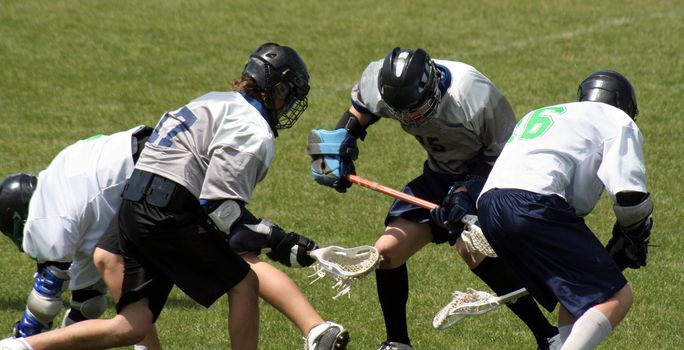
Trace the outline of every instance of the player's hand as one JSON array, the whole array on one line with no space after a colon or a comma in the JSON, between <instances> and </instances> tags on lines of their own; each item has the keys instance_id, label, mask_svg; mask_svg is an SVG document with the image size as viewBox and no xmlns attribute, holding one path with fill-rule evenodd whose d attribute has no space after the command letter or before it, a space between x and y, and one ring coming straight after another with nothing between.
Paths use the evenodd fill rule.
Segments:
<instances>
[{"instance_id":1,"label":"player's hand","mask_svg":"<svg viewBox=\"0 0 684 350\"><path fill-rule=\"evenodd\" d=\"M309 135L308 139L307 152L312 158L312 175L315 181L319 184L334 188L339 192L343 193L352 185L345 177L349 174L355 174L355 167L353 161L358 157L358 148L356 144L356 138L350 135L346 129L341 128L332 131L319 129L312 130Z\"/></svg>"},{"instance_id":2,"label":"player's hand","mask_svg":"<svg viewBox=\"0 0 684 350\"><path fill-rule=\"evenodd\" d=\"M315 263L315 260L309 256L309 252L318 248L315 241L307 237L294 232L284 233L277 225L277 230L273 230L270 236L268 237L270 250L266 255L271 259L279 262L288 267L307 267Z\"/></svg>"},{"instance_id":3,"label":"player's hand","mask_svg":"<svg viewBox=\"0 0 684 350\"><path fill-rule=\"evenodd\" d=\"M458 182L451 186L441 205L435 208L430 211L431 217L434 222L440 226L446 228L449 232L449 243L453 246L466 225L461 221L466 214L475 214L475 204L467 190L466 183Z\"/></svg>"},{"instance_id":4,"label":"player's hand","mask_svg":"<svg viewBox=\"0 0 684 350\"><path fill-rule=\"evenodd\" d=\"M653 223L650 215L643 223L632 229L626 229L622 227L616 222L613 228L613 235L606 247L609 254L614 260L621 270L628 268L637 269L648 264L648 245Z\"/></svg>"}]
</instances>

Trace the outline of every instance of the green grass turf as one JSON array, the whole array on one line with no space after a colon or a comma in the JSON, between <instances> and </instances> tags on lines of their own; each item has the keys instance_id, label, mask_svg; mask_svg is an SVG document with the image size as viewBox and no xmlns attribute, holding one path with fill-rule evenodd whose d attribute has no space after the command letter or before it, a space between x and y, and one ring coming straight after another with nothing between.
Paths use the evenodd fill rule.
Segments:
<instances>
[{"instance_id":1,"label":"green grass turf","mask_svg":"<svg viewBox=\"0 0 684 350\"><path fill-rule=\"evenodd\" d=\"M637 88L650 188L655 204L655 221L649 267L625 272L635 292L635 304L625 320L599 348L606 349L678 349L683 342L681 250L684 213L680 204L681 150L682 115L677 105L684 100L684 8L678 0L612 1L534 1L528 0L438 1L210 1L28 1L4 0L0 9L0 177L19 171L38 173L61 149L75 141L97 133L112 133L140 123L154 125L164 111L174 109L207 91L228 89L229 81L238 76L250 51L267 40L293 46L307 62L312 77L309 109L295 127L282 133L277 142L278 154L267 179L258 186L251 210L257 215L316 239L320 245L336 244L348 246L373 243L382 230L384 214L392 199L356 186L343 195L312 182L305 148L307 132L313 128L331 128L349 104L349 90L369 61L381 58L394 46L425 48L435 58L458 60L476 66L507 95L518 115L539 107L574 100L577 83L593 70L609 68L624 72ZM445 331L431 329L432 315L449 300L451 291L471 287L486 289L448 246L429 246L410 260L411 296L409 303L409 325L415 349L533 349L534 341L522 323L505 309L473 319ZM342 323L351 331L350 349L375 349L385 336L372 277L362 281L349 299L331 300L334 293L325 282L308 285L308 270L287 270L324 318ZM175 289L158 323L161 339L167 349L228 349L225 298L206 311ZM356 165L359 174L396 188L419 174L425 153L394 122L383 120L371 128ZM3 238L0 242L0 334L8 331L20 315L32 281L33 263ZM264 303L261 313L261 349L301 349L301 335L288 320ZM605 242L614 219L606 197L586 220Z\"/></svg>"}]
</instances>

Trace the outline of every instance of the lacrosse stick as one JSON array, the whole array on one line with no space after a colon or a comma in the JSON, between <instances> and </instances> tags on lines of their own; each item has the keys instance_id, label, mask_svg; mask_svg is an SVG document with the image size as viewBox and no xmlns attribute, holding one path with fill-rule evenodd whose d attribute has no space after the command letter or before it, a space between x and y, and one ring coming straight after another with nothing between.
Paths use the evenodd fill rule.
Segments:
<instances>
[{"instance_id":1,"label":"lacrosse stick","mask_svg":"<svg viewBox=\"0 0 684 350\"><path fill-rule=\"evenodd\" d=\"M490 257L496 257L497 255L487 241L482 231L477 224L477 216L473 215L465 215L461 221L466 225L461 235L461 237L465 244L468 251L477 251ZM433 203L374 182L354 174L349 174L346 179L351 182L359 185L404 201L419 206L430 211L439 206Z\"/></svg>"},{"instance_id":2,"label":"lacrosse stick","mask_svg":"<svg viewBox=\"0 0 684 350\"><path fill-rule=\"evenodd\" d=\"M336 283L332 287L338 289L338 293L332 299L336 299L345 294L349 294L351 290L359 279L367 275L378 267L382 259L377 249L372 246L365 245L352 248L345 248L337 246L330 246L313 250L309 252L309 256L317 261L313 266L315 273L308 277L315 277L311 284L326 276L333 279Z\"/></svg>"},{"instance_id":3,"label":"lacrosse stick","mask_svg":"<svg viewBox=\"0 0 684 350\"><path fill-rule=\"evenodd\" d=\"M437 312L433 319L433 327L437 329L443 330L470 316L481 315L497 309L502 305L512 302L528 294L528 291L524 288L519 289L501 296L497 296L488 292L478 291L470 288L465 292L455 291L450 302L444 307Z\"/></svg>"}]
</instances>

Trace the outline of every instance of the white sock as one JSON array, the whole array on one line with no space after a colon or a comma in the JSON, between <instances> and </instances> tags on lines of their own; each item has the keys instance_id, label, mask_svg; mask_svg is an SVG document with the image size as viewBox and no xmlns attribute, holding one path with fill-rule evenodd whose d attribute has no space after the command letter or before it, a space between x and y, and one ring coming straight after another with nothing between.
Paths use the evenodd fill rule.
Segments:
<instances>
[{"instance_id":1,"label":"white sock","mask_svg":"<svg viewBox=\"0 0 684 350\"><path fill-rule=\"evenodd\" d=\"M609 335L612 330L612 326L606 316L602 313L594 308L590 308L580 317L576 321L572 327L571 331L563 345L562 350L578 350L593 349L604 339Z\"/></svg>"},{"instance_id":2,"label":"white sock","mask_svg":"<svg viewBox=\"0 0 684 350\"><path fill-rule=\"evenodd\" d=\"M564 343L567 339L572 329L573 324L569 324L569 325L560 326L558 327L561 343Z\"/></svg>"},{"instance_id":3,"label":"white sock","mask_svg":"<svg viewBox=\"0 0 684 350\"><path fill-rule=\"evenodd\" d=\"M137 344L135 345L134 346L134 350L148 350L145 346Z\"/></svg>"},{"instance_id":4,"label":"white sock","mask_svg":"<svg viewBox=\"0 0 684 350\"><path fill-rule=\"evenodd\" d=\"M32 346L30 345L26 339L22 338L18 338L19 341L25 346L27 350L33 350Z\"/></svg>"},{"instance_id":5,"label":"white sock","mask_svg":"<svg viewBox=\"0 0 684 350\"><path fill-rule=\"evenodd\" d=\"M33 350L29 343L23 338L16 338L11 337L0 340L0 349L7 350Z\"/></svg>"}]
</instances>

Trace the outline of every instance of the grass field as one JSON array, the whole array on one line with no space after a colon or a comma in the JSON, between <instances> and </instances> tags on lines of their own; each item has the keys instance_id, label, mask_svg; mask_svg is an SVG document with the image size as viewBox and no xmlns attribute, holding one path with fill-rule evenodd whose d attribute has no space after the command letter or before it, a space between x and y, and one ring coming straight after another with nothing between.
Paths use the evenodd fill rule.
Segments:
<instances>
[{"instance_id":1,"label":"grass field","mask_svg":"<svg viewBox=\"0 0 684 350\"><path fill-rule=\"evenodd\" d=\"M394 46L426 48L432 57L456 60L475 65L507 95L519 117L531 109L575 99L576 84L591 71L610 67L627 75L636 86L640 112L639 123L644 135L650 189L656 205L649 267L625 272L635 292L635 303L628 317L599 348L604 349L680 349L684 342L682 236L684 224L680 177L684 170L681 142L684 118L677 104L684 102L684 7L679 0L579 1L486 0L380 1L254 1L250 0L50 1L3 0L0 6L0 177L19 171L38 173L64 146L97 133L111 133L143 123L153 126L164 111L173 109L210 90L227 90L231 80L238 76L250 51L267 40L293 46L307 62L312 78L309 109L295 127L282 133L277 140L278 155L267 179L259 185L250 211L317 240L320 245L338 244L348 246L373 243L382 230L384 214L392 199L356 186L343 195L312 182L305 146L307 132L313 128L332 128L349 104L349 89L370 61L381 58ZM430 245L409 261L411 288L409 327L415 349L533 349L535 342L521 322L505 309L463 323L444 332L431 329L432 315L449 300L453 289L486 288L447 245ZM331 300L334 293L325 282L308 285L309 269L288 271L324 317L344 324L351 331L350 349L375 349L385 336L372 277L361 282L349 299ZM175 290L157 324L166 349L228 349L226 326L227 303L224 297L207 311ZM425 155L416 142L401 132L398 124L384 119L370 129L356 165L359 174L395 188L419 174ZM33 261L18 252L7 239L0 239L0 335L6 334L20 315L32 281ZM262 349L301 349L301 336L292 324L268 305L262 304L260 333ZM605 242L615 218L605 197L587 220Z\"/></svg>"}]
</instances>

